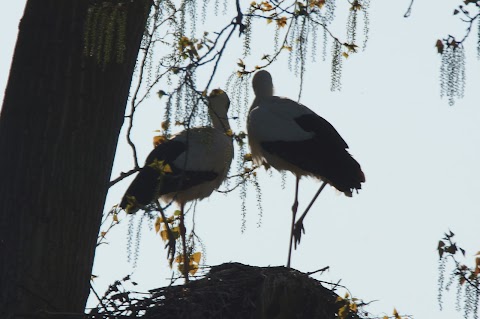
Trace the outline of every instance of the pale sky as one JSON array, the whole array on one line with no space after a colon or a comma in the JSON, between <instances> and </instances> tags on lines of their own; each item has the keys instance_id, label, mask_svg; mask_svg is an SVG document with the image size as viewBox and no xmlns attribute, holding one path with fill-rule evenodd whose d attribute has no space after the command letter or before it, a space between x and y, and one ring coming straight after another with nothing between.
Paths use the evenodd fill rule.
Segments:
<instances>
[{"instance_id":1,"label":"pale sky","mask_svg":"<svg viewBox=\"0 0 480 319\"><path fill-rule=\"evenodd\" d=\"M455 311L454 291L445 299L444 310L440 312L437 300L438 258L436 247L439 239L450 229L457 234L456 238L460 246L467 250L468 265L473 265L475 253L480 250L478 223L480 181L480 110L477 93L480 80L479 63L476 57L476 39L474 31L467 43L467 85L464 98L453 107L439 97L439 78L440 59L434 47L436 40L449 34L463 35L463 26L452 14L454 7L428 0L415 2L412 16L406 20L403 15L410 1L372 1L370 13L370 39L366 51L352 56L344 64L342 92L330 93L330 63L320 61L308 64L305 85L301 102L332 123L350 146L350 152L361 165L367 180L359 194L349 199L328 186L316 202L305 221L306 233L298 250L293 253L292 267L307 273L330 265L330 271L314 278L341 283L349 288L352 295L367 302L377 300L366 310L379 315L391 315L394 307L401 313L420 319L444 319L463 318L462 314ZM217 193L198 203L196 210L196 231L207 248L206 264L213 265L234 261L257 266L277 266L286 264L294 185L293 175L287 174L285 190L281 186L281 176L276 171L271 176L262 172L259 176L263 194L263 214L261 227L256 227L259 219L253 187L248 193L247 230L241 234L241 211L238 191L225 195ZM166 285L171 276L161 238L145 226L140 244L140 256L136 270L126 261L128 218L121 213L121 222L108 237L109 245L102 245L97 251L93 273L99 277L95 279L94 287L100 295L113 281L133 272L132 279L140 284L134 290L144 291ZM0 58L0 86L4 92L19 22L25 1L10 1L0 12L2 27ZM138 112L133 137L138 149L141 164L152 147L151 139L160 125L165 101L152 96ZM287 54L269 69L272 74L277 94L297 99L299 82L286 66ZM235 69L240 47L232 45L211 88L224 87L227 78ZM131 154L122 129L112 179L133 167ZM301 181L300 210L306 205L320 185L316 180L306 179ZM129 183L129 179L112 187L106 202L106 212L119 201ZM251 47L254 58L270 51L264 42L257 39ZM339 20L333 24L334 31L344 40L344 21L339 7ZM234 131L245 130L244 121L240 127L234 126ZM216 26L212 23L204 28L210 31ZM95 300L91 297L89 305L95 305Z\"/></svg>"}]
</instances>

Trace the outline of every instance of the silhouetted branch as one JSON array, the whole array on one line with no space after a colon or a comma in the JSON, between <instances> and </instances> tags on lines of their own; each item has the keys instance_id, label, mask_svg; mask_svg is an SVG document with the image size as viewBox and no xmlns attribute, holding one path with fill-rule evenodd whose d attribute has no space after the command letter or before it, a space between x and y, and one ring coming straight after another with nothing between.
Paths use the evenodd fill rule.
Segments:
<instances>
[{"instance_id":1,"label":"silhouetted branch","mask_svg":"<svg viewBox=\"0 0 480 319\"><path fill-rule=\"evenodd\" d=\"M411 0L410 4L407 10L404 15L404 18L407 18L411 15L412 9L413 4L415 0Z\"/></svg>"},{"instance_id":2,"label":"silhouetted branch","mask_svg":"<svg viewBox=\"0 0 480 319\"><path fill-rule=\"evenodd\" d=\"M130 176L131 175L135 174L136 172L140 171L141 168L139 167L137 167L125 173L126 172L121 172L119 177L118 177L110 182L108 186L110 187L114 185L124 179Z\"/></svg>"}]
</instances>

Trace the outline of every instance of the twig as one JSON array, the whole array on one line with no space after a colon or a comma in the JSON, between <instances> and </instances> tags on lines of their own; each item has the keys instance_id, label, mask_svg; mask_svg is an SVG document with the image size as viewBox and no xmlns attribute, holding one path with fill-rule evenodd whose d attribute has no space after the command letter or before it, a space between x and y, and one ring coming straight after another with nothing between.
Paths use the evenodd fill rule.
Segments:
<instances>
[{"instance_id":1,"label":"twig","mask_svg":"<svg viewBox=\"0 0 480 319\"><path fill-rule=\"evenodd\" d=\"M320 269L315 271L309 272L306 273L307 276L310 276L314 274L319 272L323 272L329 269L331 267L327 266L325 267L324 267Z\"/></svg>"},{"instance_id":2,"label":"twig","mask_svg":"<svg viewBox=\"0 0 480 319\"><path fill-rule=\"evenodd\" d=\"M108 312L108 311L105 305L100 297L93 287L91 283L90 284L90 288L91 290L94 294L102 307L107 314Z\"/></svg>"},{"instance_id":3,"label":"twig","mask_svg":"<svg viewBox=\"0 0 480 319\"><path fill-rule=\"evenodd\" d=\"M228 42L236 28L236 24L233 24L232 23L233 27L231 31L228 35L223 45L218 54L218 57L211 75L209 80L206 86L204 91L207 91L211 83L212 82L218 67L220 61L223 55L223 53L226 47Z\"/></svg>"},{"instance_id":4,"label":"twig","mask_svg":"<svg viewBox=\"0 0 480 319\"><path fill-rule=\"evenodd\" d=\"M413 4L415 0L411 0L410 4L405 14L404 13L404 18L408 18L411 15L412 9Z\"/></svg>"},{"instance_id":5,"label":"twig","mask_svg":"<svg viewBox=\"0 0 480 319\"><path fill-rule=\"evenodd\" d=\"M140 166L127 172L121 172L119 177L111 181L110 182L108 185L109 188L117 183L131 175L132 175L141 170Z\"/></svg>"}]
</instances>

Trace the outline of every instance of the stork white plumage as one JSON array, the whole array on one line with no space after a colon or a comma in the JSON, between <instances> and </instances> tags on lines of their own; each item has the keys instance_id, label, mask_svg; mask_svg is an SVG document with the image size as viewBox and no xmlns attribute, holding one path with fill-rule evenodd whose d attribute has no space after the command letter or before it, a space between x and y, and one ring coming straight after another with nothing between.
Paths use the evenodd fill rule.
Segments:
<instances>
[{"instance_id":1,"label":"stork white plumage","mask_svg":"<svg viewBox=\"0 0 480 319\"><path fill-rule=\"evenodd\" d=\"M218 89L212 91L209 97L209 113L213 127L201 127L184 130L165 142L157 146L148 156L144 166L128 188L119 206L129 213L133 213L140 209L145 209L149 205L156 203L158 198L165 202L175 201L180 207L180 234L182 239L183 253L184 275L187 282L189 269L186 247L186 231L184 221L184 207L187 202L203 199L211 195L214 190L218 188L227 176L233 156L233 140L227 133L230 129L227 114L230 102L226 93Z\"/></svg>"},{"instance_id":2,"label":"stork white plumage","mask_svg":"<svg viewBox=\"0 0 480 319\"><path fill-rule=\"evenodd\" d=\"M247 127L250 147L254 164L261 165L264 161L276 169L291 171L296 177L295 199L292 208L293 212L287 267L290 267L292 246L292 242L295 241L295 248L300 241L302 230L304 233L303 220L316 199L327 183L331 185L349 197L353 196L351 191L361 189L361 183L365 182L365 176L359 164L347 151L348 145L330 123L305 106L287 98L278 97L273 95L274 90L271 74L262 69L255 74L252 84L256 96L248 114ZM310 176L320 179L323 183L302 215L296 223L296 216L298 205L298 199L299 181L302 176Z\"/></svg>"}]
</instances>

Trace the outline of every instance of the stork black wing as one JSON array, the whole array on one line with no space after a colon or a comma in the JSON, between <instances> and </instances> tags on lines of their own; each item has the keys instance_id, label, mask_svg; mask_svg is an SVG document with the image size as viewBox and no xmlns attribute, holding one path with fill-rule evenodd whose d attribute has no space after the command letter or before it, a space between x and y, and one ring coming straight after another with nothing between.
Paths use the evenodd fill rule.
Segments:
<instances>
[{"instance_id":1,"label":"stork black wing","mask_svg":"<svg viewBox=\"0 0 480 319\"><path fill-rule=\"evenodd\" d=\"M307 132L312 132L326 144L330 144L332 147L336 147L345 149L349 148L347 144L334 127L326 120L320 116L314 113L310 114L305 114L295 118L295 122L304 130Z\"/></svg>"},{"instance_id":2,"label":"stork black wing","mask_svg":"<svg viewBox=\"0 0 480 319\"><path fill-rule=\"evenodd\" d=\"M219 175L212 171L189 171L175 166L172 162L186 150L186 144L180 141L171 140L157 146L148 156L145 164L127 190L121 202L120 207L124 209L128 206L128 197L134 197L136 202L143 206L150 204L160 196L165 194L182 191L205 182L214 180ZM173 172L163 172L150 165L156 161L163 161L163 165L168 164Z\"/></svg>"},{"instance_id":3,"label":"stork black wing","mask_svg":"<svg viewBox=\"0 0 480 319\"><path fill-rule=\"evenodd\" d=\"M315 114L307 114L296 118L295 120L301 128L308 132L313 132L314 136L309 139L298 141L276 141L262 142L261 145L266 151L277 156L290 163L315 176L324 178L333 186L347 195L351 195L352 189L361 189L361 183L366 180L359 164L347 151L348 145L330 123L321 117Z\"/></svg>"}]
</instances>

